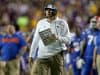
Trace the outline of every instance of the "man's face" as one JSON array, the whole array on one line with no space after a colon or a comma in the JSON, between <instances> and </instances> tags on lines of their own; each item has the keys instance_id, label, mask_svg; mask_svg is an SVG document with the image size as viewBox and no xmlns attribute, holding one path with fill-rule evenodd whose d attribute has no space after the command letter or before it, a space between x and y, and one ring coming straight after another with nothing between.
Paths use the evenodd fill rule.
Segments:
<instances>
[{"instance_id":1,"label":"man's face","mask_svg":"<svg viewBox=\"0 0 100 75\"><path fill-rule=\"evenodd\" d=\"M92 18L90 22L90 28L94 28L96 25L96 19L94 18Z\"/></svg>"},{"instance_id":2,"label":"man's face","mask_svg":"<svg viewBox=\"0 0 100 75\"><path fill-rule=\"evenodd\" d=\"M45 10L45 13L47 17L52 17L52 9L49 9L49 8Z\"/></svg>"},{"instance_id":3,"label":"man's face","mask_svg":"<svg viewBox=\"0 0 100 75\"><path fill-rule=\"evenodd\" d=\"M100 29L100 18L99 18L96 25L96 28Z\"/></svg>"}]
</instances>

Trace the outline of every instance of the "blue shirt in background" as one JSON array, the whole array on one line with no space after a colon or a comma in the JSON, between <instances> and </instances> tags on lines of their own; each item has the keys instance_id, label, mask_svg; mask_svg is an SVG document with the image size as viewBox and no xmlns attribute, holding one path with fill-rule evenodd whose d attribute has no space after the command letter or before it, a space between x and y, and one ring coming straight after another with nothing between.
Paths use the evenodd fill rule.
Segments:
<instances>
[{"instance_id":1,"label":"blue shirt in background","mask_svg":"<svg viewBox=\"0 0 100 75\"><path fill-rule=\"evenodd\" d=\"M76 61L77 57L81 56L80 55L80 44L82 40L82 38L80 37L74 36L71 42L71 45L70 45L72 49L73 49L71 53L71 57L72 61Z\"/></svg>"},{"instance_id":2,"label":"blue shirt in background","mask_svg":"<svg viewBox=\"0 0 100 75\"><path fill-rule=\"evenodd\" d=\"M13 35L6 35L2 38L2 42L1 53L1 60L6 61L15 59L18 54L20 51L22 47L26 45L26 43L25 39L24 39L21 37L15 34Z\"/></svg>"},{"instance_id":3,"label":"blue shirt in background","mask_svg":"<svg viewBox=\"0 0 100 75\"><path fill-rule=\"evenodd\" d=\"M92 59L93 58L93 54L94 50L93 52L94 48L94 41L93 40L96 35L98 35L98 31L94 31L94 29L89 29L84 32L83 36L86 40L86 45L85 52L83 57L85 58L89 58Z\"/></svg>"}]
</instances>

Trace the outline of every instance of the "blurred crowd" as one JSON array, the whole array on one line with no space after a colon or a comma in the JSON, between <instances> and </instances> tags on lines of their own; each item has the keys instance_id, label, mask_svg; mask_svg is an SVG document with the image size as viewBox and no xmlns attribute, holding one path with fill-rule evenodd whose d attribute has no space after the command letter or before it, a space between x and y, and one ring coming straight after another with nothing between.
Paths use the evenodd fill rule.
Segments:
<instances>
[{"instance_id":1,"label":"blurred crowd","mask_svg":"<svg viewBox=\"0 0 100 75\"><path fill-rule=\"evenodd\" d=\"M74 24L80 25L83 29L84 28L86 27L88 23L90 18L97 14L100 14L98 13L100 10L100 1L98 0L19 0L21 1L17 0L0 0L0 27L9 24L11 24L15 26L17 30L21 29L19 30L26 32L26 31L30 31L37 26L36 25L36 24L38 20L42 18L44 9L45 5L51 1L56 5L59 12L58 11L58 16L59 16L66 19L69 23L72 23L68 25L72 26Z\"/></svg>"}]
</instances>

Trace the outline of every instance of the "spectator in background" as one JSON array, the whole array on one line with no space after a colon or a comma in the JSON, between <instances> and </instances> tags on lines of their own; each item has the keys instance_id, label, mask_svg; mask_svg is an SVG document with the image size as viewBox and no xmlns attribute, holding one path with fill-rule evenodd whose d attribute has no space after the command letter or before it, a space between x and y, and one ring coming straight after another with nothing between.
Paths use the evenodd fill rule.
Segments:
<instances>
[{"instance_id":1,"label":"spectator in background","mask_svg":"<svg viewBox=\"0 0 100 75\"><path fill-rule=\"evenodd\" d=\"M24 53L26 49L26 41L21 37L17 35L16 36L15 29L13 26L9 25L8 25L6 29L7 33L5 36L4 35L1 41L2 43L1 48L0 52L1 51L0 67L0 74L3 75L19 75L20 73L20 58Z\"/></svg>"},{"instance_id":2,"label":"spectator in background","mask_svg":"<svg viewBox=\"0 0 100 75\"><path fill-rule=\"evenodd\" d=\"M72 59L71 64L72 62L73 75L80 75L81 73L81 68L78 67L79 64L77 64L77 60L79 59L81 51L81 44L82 40L81 33L81 28L80 27L76 25L75 27L74 25L74 32L75 34L72 38L70 46L71 50L70 53L71 51L71 61Z\"/></svg>"},{"instance_id":3,"label":"spectator in background","mask_svg":"<svg viewBox=\"0 0 100 75\"><path fill-rule=\"evenodd\" d=\"M82 67L81 74L82 75L90 75L92 70L93 75L97 75L96 69L94 69L92 68L93 60L94 44L93 38L94 39L97 34L98 36L98 30L96 28L96 24L97 20L96 22L96 17L93 17L90 22L90 25L93 25L89 27L91 28L89 28L82 33L83 40L85 40L84 47L82 52L83 54L82 53L81 57L84 61L85 62ZM95 19L95 21L92 21L92 19Z\"/></svg>"},{"instance_id":4,"label":"spectator in background","mask_svg":"<svg viewBox=\"0 0 100 75\"><path fill-rule=\"evenodd\" d=\"M93 63L93 67L96 68L97 66L98 75L100 75L100 17L98 17L96 27L97 31L98 29L98 34L96 35L94 40L95 44L94 53Z\"/></svg>"}]
</instances>

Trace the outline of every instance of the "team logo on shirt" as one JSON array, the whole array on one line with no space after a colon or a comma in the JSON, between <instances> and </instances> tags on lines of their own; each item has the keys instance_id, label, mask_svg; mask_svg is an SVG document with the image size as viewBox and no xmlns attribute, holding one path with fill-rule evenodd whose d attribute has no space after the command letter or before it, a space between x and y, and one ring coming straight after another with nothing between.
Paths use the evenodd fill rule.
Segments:
<instances>
[{"instance_id":1,"label":"team logo on shirt","mask_svg":"<svg viewBox=\"0 0 100 75\"><path fill-rule=\"evenodd\" d=\"M19 43L19 39L17 38L3 38L2 41L4 43L10 42L15 43Z\"/></svg>"}]
</instances>

